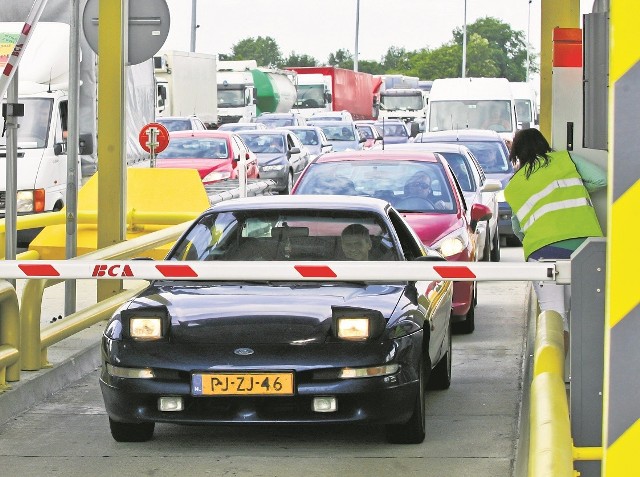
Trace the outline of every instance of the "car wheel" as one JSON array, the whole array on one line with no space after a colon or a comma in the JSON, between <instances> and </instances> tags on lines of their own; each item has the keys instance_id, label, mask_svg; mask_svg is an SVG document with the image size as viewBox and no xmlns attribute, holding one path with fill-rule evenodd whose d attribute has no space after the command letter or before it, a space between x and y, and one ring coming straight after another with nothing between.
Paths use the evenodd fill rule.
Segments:
<instances>
[{"instance_id":1,"label":"car wheel","mask_svg":"<svg viewBox=\"0 0 640 477\"><path fill-rule=\"evenodd\" d=\"M495 235L494 233L493 246L491 253L490 260L493 262L499 262L501 258L500 241L499 233L496 231Z\"/></svg>"},{"instance_id":2,"label":"car wheel","mask_svg":"<svg viewBox=\"0 0 640 477\"><path fill-rule=\"evenodd\" d=\"M293 174L290 170L287 177L287 181L285 189L280 193L283 195L289 195L293 187Z\"/></svg>"},{"instance_id":3,"label":"car wheel","mask_svg":"<svg viewBox=\"0 0 640 477\"><path fill-rule=\"evenodd\" d=\"M402 424L386 425L386 438L388 442L398 444L419 444L423 442L426 434L426 414L425 410L426 400L424 370L424 361L421 357L420 361L419 374L418 390L412 415L406 423Z\"/></svg>"},{"instance_id":4,"label":"car wheel","mask_svg":"<svg viewBox=\"0 0 640 477\"><path fill-rule=\"evenodd\" d=\"M473 332L475 328L475 305L474 307L476 293L475 290L475 283L474 288L473 295L471 300L471 304L467 313L465 316L465 321L454 323L454 332L462 334L469 334Z\"/></svg>"},{"instance_id":5,"label":"car wheel","mask_svg":"<svg viewBox=\"0 0 640 477\"><path fill-rule=\"evenodd\" d=\"M440 390L449 389L451 382L452 358L452 337L451 328L448 329L448 347L444 355L433 370L428 382L428 389L436 389Z\"/></svg>"},{"instance_id":6,"label":"car wheel","mask_svg":"<svg viewBox=\"0 0 640 477\"><path fill-rule=\"evenodd\" d=\"M483 253L482 261L485 262L489 262L491 259L491 245L490 228L488 222L487 222L485 238L485 243Z\"/></svg>"},{"instance_id":7,"label":"car wheel","mask_svg":"<svg viewBox=\"0 0 640 477\"><path fill-rule=\"evenodd\" d=\"M109 418L110 429L113 438L118 442L144 442L150 440L153 436L155 424L154 422L134 423L127 423L115 421Z\"/></svg>"}]
</instances>

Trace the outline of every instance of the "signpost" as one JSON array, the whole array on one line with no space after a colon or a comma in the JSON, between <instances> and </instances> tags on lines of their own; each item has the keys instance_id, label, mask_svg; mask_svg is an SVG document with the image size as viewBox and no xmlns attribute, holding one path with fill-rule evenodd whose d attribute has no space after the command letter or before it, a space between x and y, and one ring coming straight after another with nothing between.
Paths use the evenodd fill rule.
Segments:
<instances>
[{"instance_id":1,"label":"signpost","mask_svg":"<svg viewBox=\"0 0 640 477\"><path fill-rule=\"evenodd\" d=\"M166 127L162 124L153 122L146 125L141 129L139 136L139 143L143 149L151 154L151 168L155 167L155 160L156 154L162 152L169 145L169 133Z\"/></svg>"}]
</instances>

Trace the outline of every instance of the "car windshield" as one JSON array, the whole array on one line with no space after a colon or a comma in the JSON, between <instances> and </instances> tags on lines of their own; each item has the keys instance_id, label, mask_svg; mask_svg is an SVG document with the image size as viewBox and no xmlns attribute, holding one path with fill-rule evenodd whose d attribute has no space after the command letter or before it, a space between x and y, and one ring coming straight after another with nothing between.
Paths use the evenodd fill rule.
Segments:
<instances>
[{"instance_id":1,"label":"car windshield","mask_svg":"<svg viewBox=\"0 0 640 477\"><path fill-rule=\"evenodd\" d=\"M257 153L284 153L284 139L282 135L274 134L243 134L239 134L252 152Z\"/></svg>"},{"instance_id":2,"label":"car windshield","mask_svg":"<svg viewBox=\"0 0 640 477\"><path fill-rule=\"evenodd\" d=\"M392 136L409 137L406 128L401 124L385 123L381 123L379 124L383 131L383 135L389 137L387 136Z\"/></svg>"},{"instance_id":3,"label":"car windshield","mask_svg":"<svg viewBox=\"0 0 640 477\"><path fill-rule=\"evenodd\" d=\"M309 145L314 146L319 145L320 139L316 131L312 130L293 130L294 133L300 140L304 145Z\"/></svg>"},{"instance_id":4,"label":"car windshield","mask_svg":"<svg viewBox=\"0 0 640 477\"><path fill-rule=\"evenodd\" d=\"M269 128L282 127L291 126L295 124L293 118L268 118L257 118L256 121L257 122L264 124Z\"/></svg>"},{"instance_id":5,"label":"car windshield","mask_svg":"<svg viewBox=\"0 0 640 477\"><path fill-rule=\"evenodd\" d=\"M512 127L510 112L510 102L506 100L463 100L458 101L430 101L429 131L453 130L458 129L491 129L499 132L510 131Z\"/></svg>"},{"instance_id":6,"label":"car windshield","mask_svg":"<svg viewBox=\"0 0 640 477\"><path fill-rule=\"evenodd\" d=\"M333 141L355 141L355 134L353 128L346 126L341 125L324 125L320 126L328 140Z\"/></svg>"},{"instance_id":7,"label":"car windshield","mask_svg":"<svg viewBox=\"0 0 640 477\"><path fill-rule=\"evenodd\" d=\"M476 187L472 172L468 163L464 155L456 152L443 152L439 153L444 156L451 168L463 191L468 192L475 191Z\"/></svg>"},{"instance_id":8,"label":"car windshield","mask_svg":"<svg viewBox=\"0 0 640 477\"><path fill-rule=\"evenodd\" d=\"M314 260L323 261L346 260L341 237L346 228L348 232L356 229L369 236L371 247L368 253L368 260L399 260L399 254L387 227L378 215L364 212L340 212L333 210L287 210L258 210L212 213L202 216L169 254L167 260L245 260L271 261L276 260Z\"/></svg>"},{"instance_id":9,"label":"car windshield","mask_svg":"<svg viewBox=\"0 0 640 477\"><path fill-rule=\"evenodd\" d=\"M368 139L373 139L373 135L372 128L371 126L363 125L359 125L358 128L363 137L367 138Z\"/></svg>"},{"instance_id":10,"label":"car windshield","mask_svg":"<svg viewBox=\"0 0 640 477\"><path fill-rule=\"evenodd\" d=\"M501 141L479 141L477 142L465 142L464 145L468 147L481 165L485 173L513 173L513 168L508 158L506 149Z\"/></svg>"},{"instance_id":11,"label":"car windshield","mask_svg":"<svg viewBox=\"0 0 640 477\"><path fill-rule=\"evenodd\" d=\"M165 126L169 132L187 130L191 130L192 128L191 121L188 119L171 119L157 118L157 122Z\"/></svg>"},{"instance_id":12,"label":"car windshield","mask_svg":"<svg viewBox=\"0 0 640 477\"><path fill-rule=\"evenodd\" d=\"M382 161L375 160L359 161L343 161L337 162L323 162L311 164L297 183L295 194L322 194L370 196L388 201L399 210L406 212L421 212L456 213L457 207L455 197L441 163L396 160ZM435 204L442 201L442 207L436 209Z\"/></svg>"},{"instance_id":13,"label":"car windshield","mask_svg":"<svg viewBox=\"0 0 640 477\"><path fill-rule=\"evenodd\" d=\"M245 101L244 94L243 90L237 89L217 89L218 101L218 107L221 108L237 107L241 107L245 106Z\"/></svg>"},{"instance_id":14,"label":"car windshield","mask_svg":"<svg viewBox=\"0 0 640 477\"><path fill-rule=\"evenodd\" d=\"M34 99L20 98L20 102L24 104L24 115L18 119L19 127L17 130L18 143L18 147L23 149L36 148L43 148L47 146L47 141L49 129L53 100L47 99ZM0 115L0 146L5 147L7 138L5 131L5 124L4 117Z\"/></svg>"},{"instance_id":15,"label":"car windshield","mask_svg":"<svg viewBox=\"0 0 640 477\"><path fill-rule=\"evenodd\" d=\"M197 158L224 159L228 157L228 151L226 139L222 138L178 138L172 137L166 149L156 156L160 159L165 158Z\"/></svg>"},{"instance_id":16,"label":"car windshield","mask_svg":"<svg viewBox=\"0 0 640 477\"><path fill-rule=\"evenodd\" d=\"M423 108L422 92L417 91L410 95L401 95L397 94L389 95L382 93L380 99L380 103L381 109L394 110L418 110Z\"/></svg>"}]
</instances>

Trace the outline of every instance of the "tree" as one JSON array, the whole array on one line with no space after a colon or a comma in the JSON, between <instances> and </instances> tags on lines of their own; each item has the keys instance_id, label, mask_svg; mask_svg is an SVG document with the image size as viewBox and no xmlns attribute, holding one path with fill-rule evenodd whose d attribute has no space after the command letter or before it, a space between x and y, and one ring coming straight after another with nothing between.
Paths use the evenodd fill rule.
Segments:
<instances>
[{"instance_id":1,"label":"tree","mask_svg":"<svg viewBox=\"0 0 640 477\"><path fill-rule=\"evenodd\" d=\"M347 69L353 69L354 63L353 56L349 50L345 49L339 49L336 53L332 53L329 55L328 62L329 65Z\"/></svg>"},{"instance_id":2,"label":"tree","mask_svg":"<svg viewBox=\"0 0 640 477\"><path fill-rule=\"evenodd\" d=\"M491 59L498 70L495 77L504 77L511 81L526 81L526 66L527 46L523 31L515 31L507 24L495 18L485 17L467 26L467 38L471 39L473 35L478 35L487 40ZM461 28L457 28L453 31L454 41L457 45L462 46L463 33ZM470 62L471 56L467 57L467 64L469 71L479 69ZM486 73L481 76L490 76Z\"/></svg>"},{"instance_id":3,"label":"tree","mask_svg":"<svg viewBox=\"0 0 640 477\"><path fill-rule=\"evenodd\" d=\"M410 69L409 56L405 48L390 46L386 53L382 58L382 67L386 73L390 73L394 72L399 73L405 73Z\"/></svg>"},{"instance_id":4,"label":"tree","mask_svg":"<svg viewBox=\"0 0 640 477\"><path fill-rule=\"evenodd\" d=\"M256 38L251 37L244 39L233 45L231 57L232 60L255 60L259 66L274 67L282 64L282 55L278 45L274 39L268 36L264 37L259 36Z\"/></svg>"},{"instance_id":5,"label":"tree","mask_svg":"<svg viewBox=\"0 0 640 477\"><path fill-rule=\"evenodd\" d=\"M376 61L370 60L359 60L358 65L358 69L359 71L375 75L382 75L386 73L384 66L380 63Z\"/></svg>"},{"instance_id":6,"label":"tree","mask_svg":"<svg viewBox=\"0 0 640 477\"><path fill-rule=\"evenodd\" d=\"M305 67L310 66L308 67L318 66L318 61L313 57L309 55L305 54L299 55L293 51L289 54L289 57L284 60L284 64L281 66L298 66Z\"/></svg>"}]
</instances>

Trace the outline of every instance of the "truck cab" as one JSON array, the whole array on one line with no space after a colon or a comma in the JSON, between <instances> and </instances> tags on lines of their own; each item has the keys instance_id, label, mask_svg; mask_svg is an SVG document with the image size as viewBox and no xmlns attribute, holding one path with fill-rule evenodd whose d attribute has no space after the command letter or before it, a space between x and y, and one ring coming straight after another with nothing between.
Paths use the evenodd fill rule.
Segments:
<instances>
[{"instance_id":1,"label":"truck cab","mask_svg":"<svg viewBox=\"0 0 640 477\"><path fill-rule=\"evenodd\" d=\"M238 122L251 122L256 116L256 100L254 79L251 70L257 68L257 63L253 59L248 61L219 61L217 73L218 118L219 124Z\"/></svg>"},{"instance_id":2,"label":"truck cab","mask_svg":"<svg viewBox=\"0 0 640 477\"><path fill-rule=\"evenodd\" d=\"M292 110L308 119L317 114L327 112L333 111L332 103L333 101L332 92L331 77L320 74L306 74L297 76L297 97Z\"/></svg>"}]
</instances>

